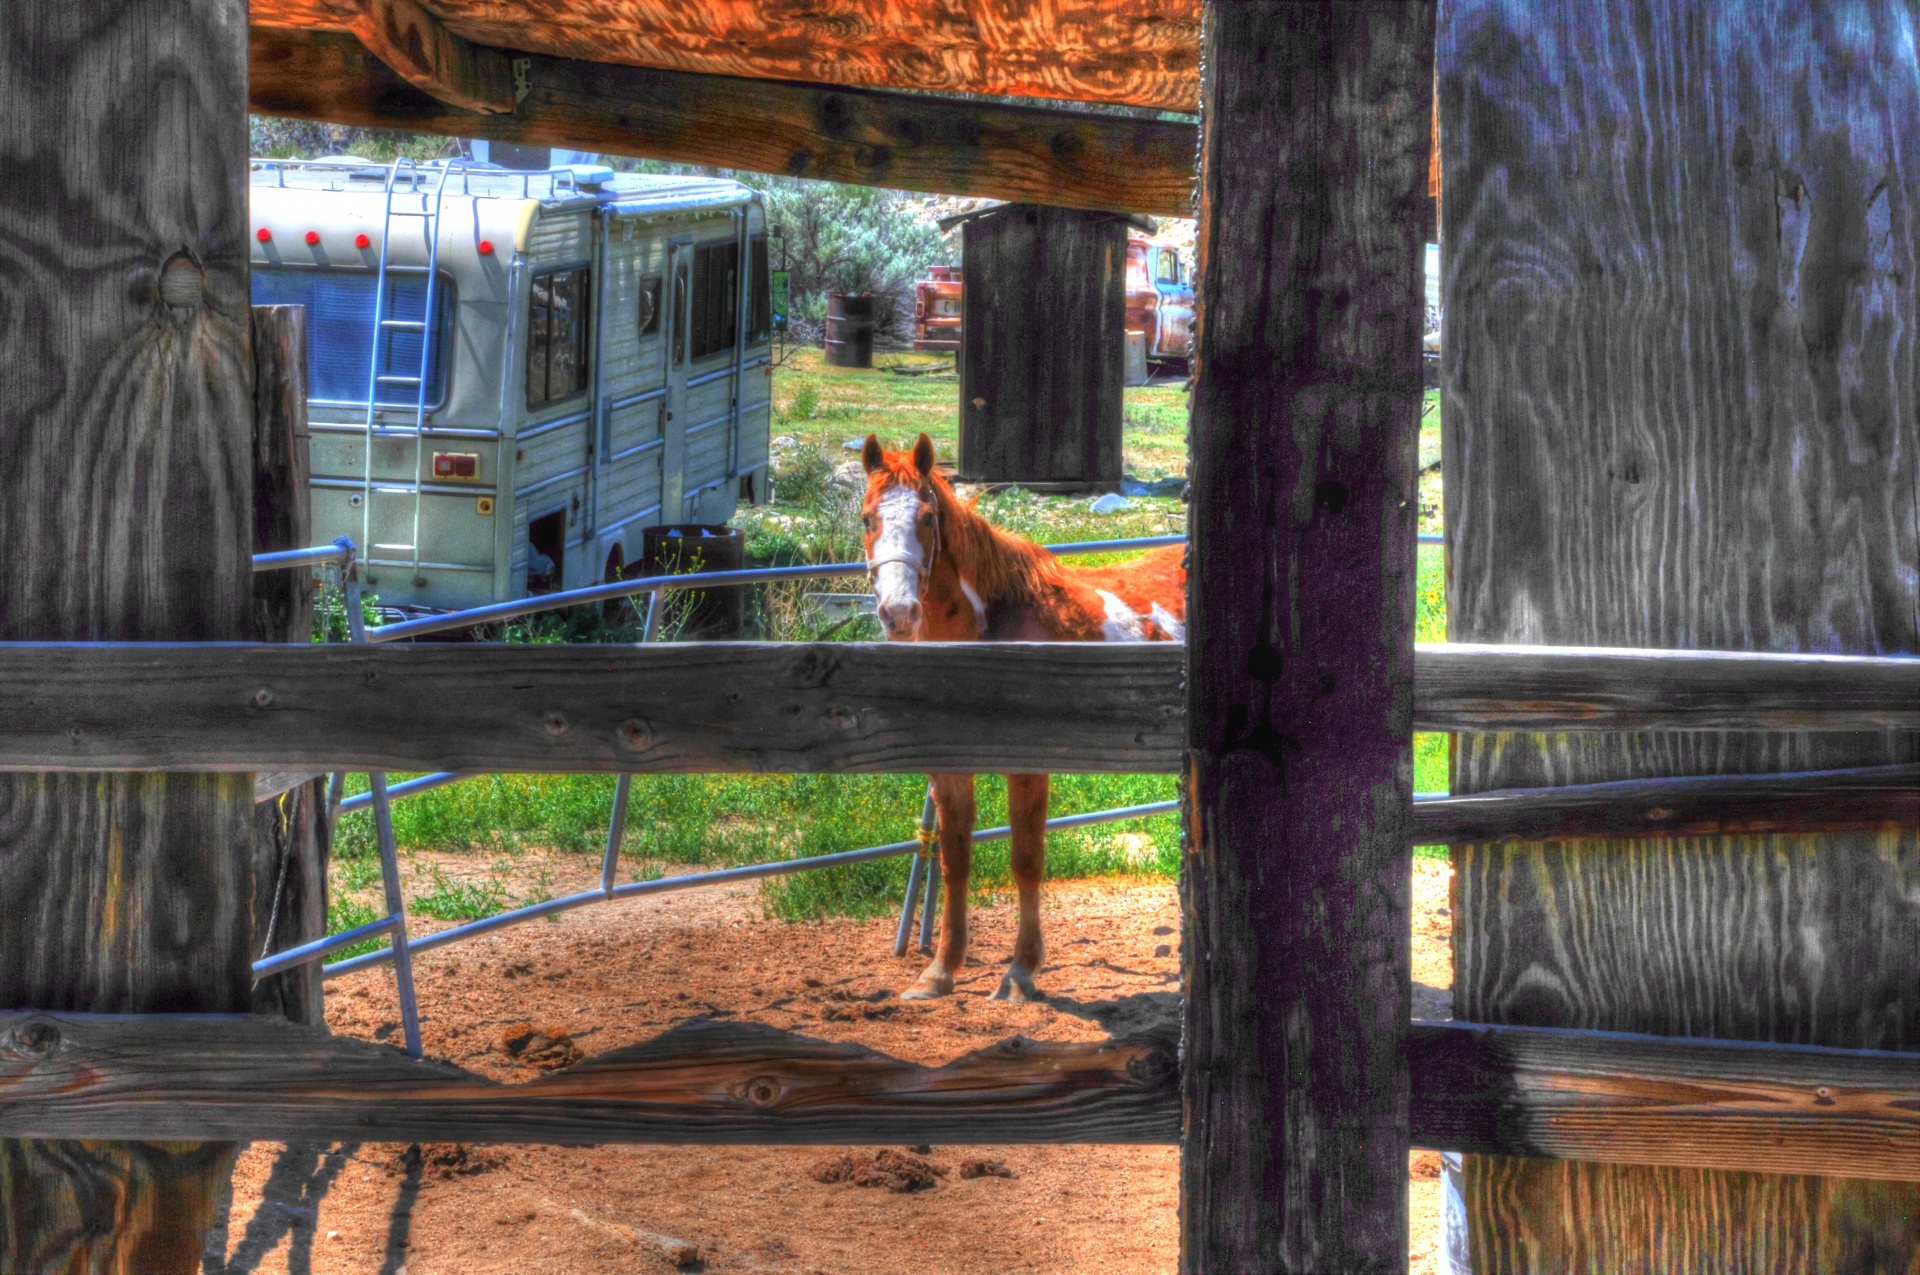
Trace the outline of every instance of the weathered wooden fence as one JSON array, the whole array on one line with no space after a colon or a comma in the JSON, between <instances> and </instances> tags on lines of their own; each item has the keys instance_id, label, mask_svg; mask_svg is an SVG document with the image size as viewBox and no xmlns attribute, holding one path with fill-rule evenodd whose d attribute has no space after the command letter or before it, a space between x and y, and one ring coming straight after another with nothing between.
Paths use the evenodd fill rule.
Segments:
<instances>
[{"instance_id":1,"label":"weathered wooden fence","mask_svg":"<svg viewBox=\"0 0 1920 1275\"><path fill-rule=\"evenodd\" d=\"M1735 1248L1869 1218L1810 1266L1871 1269L1870 1240L1920 1179L1920 1051L1911 1036L1912 954L1884 896L1787 889L1839 870L1890 887L1913 857L1917 650L1910 302L1908 119L1882 103L1884 147L1830 102L1816 128L1782 106L1803 80L1850 103L1875 77L1814 76L1787 51L1878 68L1907 95L1913 70L1881 66L1901 9L1865 2L1841 47L1814 6L1779 0L1779 48L1737 52L1729 15L1690 19L1680 0L1541 1L1539 29L1513 29L1515 8L1460 0L1441 23L1442 114L1449 176L1449 462L1456 636L1516 642L1850 649L1904 658L1457 646L1416 651L1411 640L1420 305L1436 10L1430 0L1247 0L1207 4L1189 647L307 649L225 642L246 635L249 501L242 0L32 2L0 19L0 193L21 323L0 326L0 722L0 1134L0 1270L197 1268L201 1226L237 1139L271 1137L744 1142L1183 1141L1183 1265L1190 1271L1395 1269L1405 1264L1408 1145L1508 1158L1468 1163L1476 1259L1491 1269L1716 1269ZM934 1069L756 1028L694 1026L517 1087L245 1013L256 896L246 769L1179 771L1188 779L1186 1038L1004 1045ZM1609 128L1548 93L1574 127L1529 131L1510 116L1533 66L1589 70L1595 101L1632 66L1713 67L1752 111L1643 120L1637 204L1604 190ZM1408 850L1422 837L1461 843L1460 1009L1477 1023L1409 1023ZM1699 1217L1685 1190L1750 1201L1739 1227L1666 1250L1590 1200L1603 1182L1648 1217ZM1629 226L1696 243L1704 195L1673 176L1711 172L1772 277L1713 247L1644 253ZM1496 789L1414 813L1408 739L1415 728L1460 732L1459 787ZM1591 967L1621 974L1530 995L1569 928L1619 930ZM1673 326L1741 279L1783 278L1775 243L1795 242L1791 287L1746 289L1737 326ZM1517 304L1540 278L1644 280L1650 261L1666 273L1579 316L1554 287ZM1554 273L1503 268L1545 223L1579 219ZM1785 1172L1810 1221L1797 1232L1754 1182ZM109 109L92 76L112 65L141 112ZM22 157L58 153L62 199ZM1781 415L1753 408L1770 375L1785 379ZM1483 899L1531 909L1503 933ZM1715 360L1754 338L1738 375ZM1762 846L1699 840L1766 832Z\"/></svg>"}]
</instances>

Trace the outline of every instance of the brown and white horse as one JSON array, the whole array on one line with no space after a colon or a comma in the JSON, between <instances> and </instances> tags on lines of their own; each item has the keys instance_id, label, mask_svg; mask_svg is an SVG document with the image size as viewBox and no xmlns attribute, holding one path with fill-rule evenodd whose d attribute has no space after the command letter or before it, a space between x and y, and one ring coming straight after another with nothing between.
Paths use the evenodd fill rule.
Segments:
<instances>
[{"instance_id":1,"label":"brown and white horse","mask_svg":"<svg viewBox=\"0 0 1920 1275\"><path fill-rule=\"evenodd\" d=\"M862 516L866 553L881 622L890 641L1183 641L1185 574L1180 546L1159 549L1118 567L1066 568L1047 550L994 528L955 495L946 479L935 469L932 441L922 433L911 452L886 453L873 435L866 440L862 457L868 478ZM935 958L904 998L948 995L964 960L968 941L967 890L976 813L972 774L930 776L940 820L939 834L946 908ZM1042 999L1032 977L1045 959L1038 911L1048 799L1048 775L1007 775L1012 871L1019 894L1019 927L1010 967L994 998Z\"/></svg>"}]
</instances>

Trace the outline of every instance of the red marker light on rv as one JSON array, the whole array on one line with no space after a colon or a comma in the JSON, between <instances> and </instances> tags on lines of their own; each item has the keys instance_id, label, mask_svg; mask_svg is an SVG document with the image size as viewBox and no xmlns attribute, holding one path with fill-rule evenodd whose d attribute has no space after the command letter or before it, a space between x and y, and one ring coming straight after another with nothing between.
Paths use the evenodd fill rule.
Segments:
<instances>
[{"instance_id":1,"label":"red marker light on rv","mask_svg":"<svg viewBox=\"0 0 1920 1275\"><path fill-rule=\"evenodd\" d=\"M365 249L369 247L371 242L369 236L364 233L356 234L355 241L355 246L359 249Z\"/></svg>"},{"instance_id":2,"label":"red marker light on rv","mask_svg":"<svg viewBox=\"0 0 1920 1275\"><path fill-rule=\"evenodd\" d=\"M494 245L490 240L482 239L478 245L478 252L482 255L492 255L494 251Z\"/></svg>"},{"instance_id":3,"label":"red marker light on rv","mask_svg":"<svg viewBox=\"0 0 1920 1275\"><path fill-rule=\"evenodd\" d=\"M256 237L260 243L265 243L270 242L272 237L270 229L262 226L257 232Z\"/></svg>"},{"instance_id":4,"label":"red marker light on rv","mask_svg":"<svg viewBox=\"0 0 1920 1275\"><path fill-rule=\"evenodd\" d=\"M309 230L305 235L305 242L310 246L317 246L320 242L321 237L317 231Z\"/></svg>"}]
</instances>

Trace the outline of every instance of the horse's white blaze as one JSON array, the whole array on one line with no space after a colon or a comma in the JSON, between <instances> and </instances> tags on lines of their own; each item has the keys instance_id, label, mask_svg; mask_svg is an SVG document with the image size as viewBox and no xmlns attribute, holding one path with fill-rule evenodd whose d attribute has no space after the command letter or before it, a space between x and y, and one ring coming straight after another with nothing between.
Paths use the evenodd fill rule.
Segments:
<instances>
[{"instance_id":1,"label":"horse's white blaze","mask_svg":"<svg viewBox=\"0 0 1920 1275\"><path fill-rule=\"evenodd\" d=\"M961 578L960 587L973 608L976 620L976 637L984 637L987 627L987 613L982 599L969 582Z\"/></svg>"},{"instance_id":2,"label":"horse's white blaze","mask_svg":"<svg viewBox=\"0 0 1920 1275\"><path fill-rule=\"evenodd\" d=\"M1151 607L1151 618L1154 624L1167 634L1172 641L1184 641L1184 624L1156 601Z\"/></svg>"},{"instance_id":3,"label":"horse's white blaze","mask_svg":"<svg viewBox=\"0 0 1920 1275\"><path fill-rule=\"evenodd\" d=\"M1145 631L1138 615L1115 595L1107 591L1097 591L1103 602L1106 617L1102 625L1102 633L1105 640L1112 642L1141 642L1146 640Z\"/></svg>"},{"instance_id":4,"label":"horse's white blaze","mask_svg":"<svg viewBox=\"0 0 1920 1275\"><path fill-rule=\"evenodd\" d=\"M909 609L919 595L919 566L925 556L916 531L919 502L917 493L906 487L895 486L886 491L877 504L878 529L872 556L882 564L873 571L876 608L884 624L890 609Z\"/></svg>"}]
</instances>

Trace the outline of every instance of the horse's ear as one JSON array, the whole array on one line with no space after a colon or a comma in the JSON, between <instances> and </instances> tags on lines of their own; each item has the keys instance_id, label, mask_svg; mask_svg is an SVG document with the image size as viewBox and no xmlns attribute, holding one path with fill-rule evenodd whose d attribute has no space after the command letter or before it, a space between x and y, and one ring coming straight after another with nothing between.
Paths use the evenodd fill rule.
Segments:
<instances>
[{"instance_id":1,"label":"horse's ear","mask_svg":"<svg viewBox=\"0 0 1920 1275\"><path fill-rule=\"evenodd\" d=\"M869 434L864 445L861 458L866 472L870 474L883 467L883 451L876 434Z\"/></svg>"},{"instance_id":2,"label":"horse's ear","mask_svg":"<svg viewBox=\"0 0 1920 1275\"><path fill-rule=\"evenodd\" d=\"M919 435L913 450L913 458L916 469L922 481L928 479L933 471L935 458L933 444L929 436L924 432Z\"/></svg>"}]
</instances>

